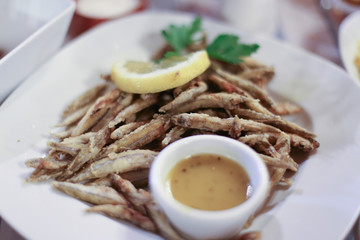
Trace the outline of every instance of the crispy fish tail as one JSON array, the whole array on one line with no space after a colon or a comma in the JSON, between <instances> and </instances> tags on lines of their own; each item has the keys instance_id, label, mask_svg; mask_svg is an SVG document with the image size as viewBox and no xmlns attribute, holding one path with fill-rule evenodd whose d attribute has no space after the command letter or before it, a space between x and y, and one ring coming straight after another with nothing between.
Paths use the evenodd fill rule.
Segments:
<instances>
[{"instance_id":1,"label":"crispy fish tail","mask_svg":"<svg viewBox=\"0 0 360 240\"><path fill-rule=\"evenodd\" d=\"M111 217L128 221L138 226L143 229L148 230L146 231L156 232L157 229L154 223L147 217L143 215L139 212L131 208L124 205L103 204L105 205L98 205L87 209L87 212L95 212L102 213Z\"/></svg>"}]
</instances>

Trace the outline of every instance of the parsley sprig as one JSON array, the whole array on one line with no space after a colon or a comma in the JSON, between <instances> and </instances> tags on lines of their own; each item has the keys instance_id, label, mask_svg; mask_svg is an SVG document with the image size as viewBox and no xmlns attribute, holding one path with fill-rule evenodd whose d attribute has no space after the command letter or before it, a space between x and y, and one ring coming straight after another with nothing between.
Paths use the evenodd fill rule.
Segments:
<instances>
[{"instance_id":1,"label":"parsley sprig","mask_svg":"<svg viewBox=\"0 0 360 240\"><path fill-rule=\"evenodd\" d=\"M210 58L216 59L225 62L229 63L236 64L243 61L242 58L250 55L254 53L258 50L259 46L258 44L245 44L240 42L238 36L230 34L220 34L215 38L213 42L206 47L206 50ZM162 31L162 34L166 41L173 47L174 51L172 52L167 52L164 57L166 58L169 57L179 55L190 45L200 39L196 39L195 36L203 31L201 18L197 17L189 26L183 25L178 26L171 24L167 29Z\"/></svg>"},{"instance_id":2,"label":"parsley sprig","mask_svg":"<svg viewBox=\"0 0 360 240\"><path fill-rule=\"evenodd\" d=\"M190 26L182 25L179 26L171 24L167 29L162 31L162 35L169 44L174 48L175 52L180 53L188 46L195 42L196 41L195 36L197 33L201 33L202 31L201 25L202 25L200 17L196 17Z\"/></svg>"},{"instance_id":3,"label":"parsley sprig","mask_svg":"<svg viewBox=\"0 0 360 240\"><path fill-rule=\"evenodd\" d=\"M242 62L242 57L249 56L253 53L256 52L259 47L259 44L247 44L239 43L239 37L235 35L225 34L221 34L209 45L208 45L206 49L210 57L218 60L230 63L235 64Z\"/></svg>"}]
</instances>

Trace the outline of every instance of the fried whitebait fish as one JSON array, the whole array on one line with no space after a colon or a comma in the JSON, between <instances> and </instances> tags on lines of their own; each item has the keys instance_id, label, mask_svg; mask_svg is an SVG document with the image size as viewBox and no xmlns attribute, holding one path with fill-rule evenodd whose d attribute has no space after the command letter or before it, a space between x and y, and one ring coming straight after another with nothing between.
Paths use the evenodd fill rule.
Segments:
<instances>
[{"instance_id":1,"label":"fried whitebait fish","mask_svg":"<svg viewBox=\"0 0 360 240\"><path fill-rule=\"evenodd\" d=\"M91 204L87 212L96 212L131 223L147 231L156 233L167 239L184 239L171 225L165 215L152 199L151 193L147 191L148 173L152 163L159 151L171 143L184 137L200 134L217 134L238 140L253 148L268 167L271 178L271 186L274 190L277 185L291 186L291 179L284 176L286 172L297 172L299 165L292 156L293 150L309 153L315 151L319 146L314 133L294 123L284 119L283 115L298 113L302 108L294 103L276 102L267 92L266 85L275 74L274 69L247 57L242 63L235 65L220 64L214 61L207 71L183 86L155 94L133 94L122 92L109 82L94 87L77 98L66 107L57 126L60 131L51 133L52 138L48 143L48 155L26 161L26 165L35 169L26 181L37 182L55 179L51 186L70 196ZM236 239L260 239L260 232L252 232L239 235Z\"/></svg>"}]
</instances>

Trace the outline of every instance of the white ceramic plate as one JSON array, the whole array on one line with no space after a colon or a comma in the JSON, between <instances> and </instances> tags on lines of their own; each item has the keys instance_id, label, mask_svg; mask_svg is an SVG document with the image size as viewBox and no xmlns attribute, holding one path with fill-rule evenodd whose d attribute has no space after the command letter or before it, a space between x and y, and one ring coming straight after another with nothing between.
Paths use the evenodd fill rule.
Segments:
<instances>
[{"instance_id":1,"label":"white ceramic plate","mask_svg":"<svg viewBox=\"0 0 360 240\"><path fill-rule=\"evenodd\" d=\"M355 56L358 51L358 45L360 42L360 10L353 13L346 18L341 24L339 30L339 47L341 55L342 60L345 67L350 76L354 79L356 83L360 84L360 76L356 67L354 63Z\"/></svg>"},{"instance_id":2,"label":"white ceramic plate","mask_svg":"<svg viewBox=\"0 0 360 240\"><path fill-rule=\"evenodd\" d=\"M143 59L148 57L163 44L159 31L171 23L189 23L194 16L160 12L135 15L103 25L84 35L67 46L33 75L17 89L0 110L0 204L0 215L26 238L39 239L160 239L155 235L138 229L134 227L98 214L86 214L85 210L88 205L51 189L49 183L39 184L24 184L24 180L33 170L25 167L24 161L32 157L38 157L45 153L47 136L52 127L59 121L60 113L71 100L98 82L100 73L108 73L114 60L121 58L130 59ZM250 229L262 229L264 239L343 239L351 228L359 212L360 200L360 110L357 105L360 101L360 90L344 71L333 64L303 51L273 40L259 36L246 36L230 27L216 22L204 21L204 27L212 38L219 33L237 33L246 41L259 43L261 48L255 57L267 64L273 65L276 70L276 76L269 88L279 97L298 102L304 109L304 113L293 117L295 121L318 134L318 140L321 145L317 152L309 156L297 156L308 159L301 166L294 180L293 187L276 195L274 201L278 202L272 210L258 217Z\"/></svg>"}]
</instances>

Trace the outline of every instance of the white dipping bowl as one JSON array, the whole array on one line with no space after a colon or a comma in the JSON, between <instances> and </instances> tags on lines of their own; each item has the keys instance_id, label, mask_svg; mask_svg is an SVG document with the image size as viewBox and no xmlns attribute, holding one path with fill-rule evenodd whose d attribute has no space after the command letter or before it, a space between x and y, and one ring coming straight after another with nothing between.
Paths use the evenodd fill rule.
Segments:
<instances>
[{"instance_id":1,"label":"white dipping bowl","mask_svg":"<svg viewBox=\"0 0 360 240\"><path fill-rule=\"evenodd\" d=\"M184 138L173 143L168 146L161 151L152 164L150 171L150 186L152 195L156 202L166 214L169 220L185 237L195 239L218 239L231 237L239 233L248 219L262 204L267 196L269 185L269 176L267 168L256 152L246 145L236 140L227 137L212 135L200 135ZM215 154L227 157L240 164L248 174L253 191L251 197L244 202L237 206L229 209L216 211L210 211L195 209L185 205L174 199L166 185L167 176L177 163L187 157L195 154Z\"/></svg>"},{"instance_id":2,"label":"white dipping bowl","mask_svg":"<svg viewBox=\"0 0 360 240\"><path fill-rule=\"evenodd\" d=\"M358 51L358 45L360 41L360 11L356 11L348 16L341 24L339 28L339 48L343 64L345 68L348 73L356 83L360 86L360 76L354 62L356 55Z\"/></svg>"}]
</instances>

